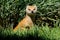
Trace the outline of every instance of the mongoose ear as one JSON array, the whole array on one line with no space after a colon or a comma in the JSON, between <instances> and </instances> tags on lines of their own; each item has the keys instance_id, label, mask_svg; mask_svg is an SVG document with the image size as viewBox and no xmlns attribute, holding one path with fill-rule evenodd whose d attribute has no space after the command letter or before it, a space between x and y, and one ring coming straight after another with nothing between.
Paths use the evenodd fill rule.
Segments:
<instances>
[{"instance_id":1,"label":"mongoose ear","mask_svg":"<svg viewBox=\"0 0 60 40\"><path fill-rule=\"evenodd\" d=\"M37 7L34 3L34 6L37 10Z\"/></svg>"},{"instance_id":2,"label":"mongoose ear","mask_svg":"<svg viewBox=\"0 0 60 40\"><path fill-rule=\"evenodd\" d=\"M28 4L26 7L26 10L29 6Z\"/></svg>"},{"instance_id":3,"label":"mongoose ear","mask_svg":"<svg viewBox=\"0 0 60 40\"><path fill-rule=\"evenodd\" d=\"M26 5L26 9L27 8L31 5Z\"/></svg>"},{"instance_id":4,"label":"mongoose ear","mask_svg":"<svg viewBox=\"0 0 60 40\"><path fill-rule=\"evenodd\" d=\"M35 4L32 6L37 7Z\"/></svg>"}]
</instances>

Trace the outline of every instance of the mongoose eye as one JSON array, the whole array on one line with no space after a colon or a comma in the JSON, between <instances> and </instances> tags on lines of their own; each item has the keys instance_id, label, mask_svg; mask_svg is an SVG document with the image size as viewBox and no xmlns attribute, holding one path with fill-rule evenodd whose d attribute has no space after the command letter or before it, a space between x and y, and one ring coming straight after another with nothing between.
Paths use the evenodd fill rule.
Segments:
<instances>
[{"instance_id":1,"label":"mongoose eye","mask_svg":"<svg viewBox=\"0 0 60 40\"><path fill-rule=\"evenodd\" d=\"M33 10L35 10L34 8Z\"/></svg>"},{"instance_id":2,"label":"mongoose eye","mask_svg":"<svg viewBox=\"0 0 60 40\"><path fill-rule=\"evenodd\" d=\"M30 10L29 8L28 10Z\"/></svg>"}]
</instances>

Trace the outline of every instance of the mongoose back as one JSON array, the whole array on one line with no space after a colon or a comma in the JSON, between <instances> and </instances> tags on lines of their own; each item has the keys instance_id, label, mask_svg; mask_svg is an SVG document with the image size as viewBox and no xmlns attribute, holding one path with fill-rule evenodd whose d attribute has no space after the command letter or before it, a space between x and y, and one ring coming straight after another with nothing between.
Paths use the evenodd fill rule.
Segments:
<instances>
[{"instance_id":1,"label":"mongoose back","mask_svg":"<svg viewBox=\"0 0 60 40\"><path fill-rule=\"evenodd\" d=\"M15 32L18 28L23 29L28 28L28 29L34 25L33 22L35 14L37 11L37 6L35 5L27 5L26 8L26 15L19 23L14 29Z\"/></svg>"}]
</instances>

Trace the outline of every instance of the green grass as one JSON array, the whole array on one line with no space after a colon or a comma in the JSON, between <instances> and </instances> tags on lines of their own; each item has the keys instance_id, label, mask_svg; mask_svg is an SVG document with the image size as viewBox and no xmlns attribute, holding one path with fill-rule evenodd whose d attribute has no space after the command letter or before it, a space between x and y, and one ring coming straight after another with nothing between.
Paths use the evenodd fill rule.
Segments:
<instances>
[{"instance_id":1,"label":"green grass","mask_svg":"<svg viewBox=\"0 0 60 40\"><path fill-rule=\"evenodd\" d=\"M38 40L36 39L43 40L60 40L60 28L58 27L51 28L46 25L46 26L41 27L35 26L28 30L27 29L23 31L24 30L17 30L16 32L12 32L14 31L10 29L0 29L0 33L1 39L16 39L20 40L20 39L24 40L25 39L29 39L33 38L33 40L35 39Z\"/></svg>"}]
</instances>

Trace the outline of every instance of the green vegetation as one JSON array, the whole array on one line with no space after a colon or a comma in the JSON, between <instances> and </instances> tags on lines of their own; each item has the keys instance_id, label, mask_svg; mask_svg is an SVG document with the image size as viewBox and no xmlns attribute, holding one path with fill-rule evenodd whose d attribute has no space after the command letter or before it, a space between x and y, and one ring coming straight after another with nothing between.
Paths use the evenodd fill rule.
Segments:
<instances>
[{"instance_id":1,"label":"green vegetation","mask_svg":"<svg viewBox=\"0 0 60 40\"><path fill-rule=\"evenodd\" d=\"M13 39L17 39L18 40L23 39L21 40L27 39L25 40L33 38L31 39L35 40L34 39L38 40L36 39L43 40L60 40L60 31L59 33L60 29L59 27L51 28L50 29L47 25L43 27L41 27L35 26L28 30L29 29L23 30L17 30L16 32L12 32L14 31L10 29L0 29L0 35L1 39L10 39L8 40Z\"/></svg>"},{"instance_id":2,"label":"green vegetation","mask_svg":"<svg viewBox=\"0 0 60 40\"><path fill-rule=\"evenodd\" d=\"M9 40L14 39L20 40L20 39L24 40L28 39L32 39L33 37L33 40L38 40L36 39L43 40L60 40L60 0L0 0L0 36L2 40L9 39ZM25 9L27 4L30 4L28 3L36 4L38 8L38 10L36 14L36 19L35 24L38 26L35 26L32 28L28 30L27 29L23 31L20 30L20 28L17 32L13 32L13 29L12 30L11 27L13 28L14 27L12 26L16 26L20 20L24 18L25 14ZM46 26L46 24L47 24L47 25ZM50 28L50 26L51 26L51 27ZM3 27L3 28L2 29L2 27ZM6 29L6 27L7 27L7 28Z\"/></svg>"}]
</instances>

